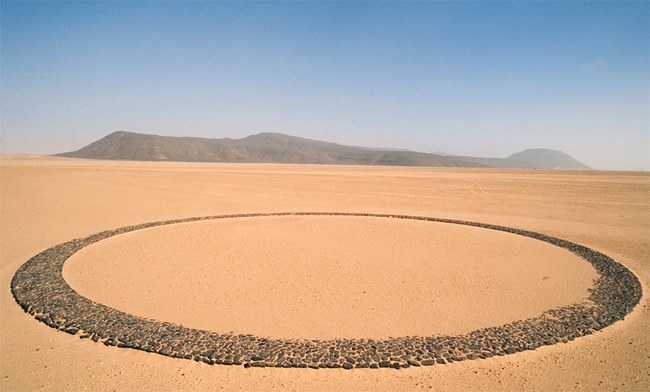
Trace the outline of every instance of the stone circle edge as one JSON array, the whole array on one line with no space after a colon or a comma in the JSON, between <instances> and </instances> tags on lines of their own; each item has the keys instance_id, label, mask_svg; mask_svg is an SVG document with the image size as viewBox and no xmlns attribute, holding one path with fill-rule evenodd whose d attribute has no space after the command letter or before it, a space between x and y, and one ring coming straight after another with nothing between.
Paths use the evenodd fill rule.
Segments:
<instances>
[{"instance_id":1,"label":"stone circle edge","mask_svg":"<svg viewBox=\"0 0 650 392\"><path fill-rule=\"evenodd\" d=\"M241 365L248 367L321 368L401 368L438 365L459 361L490 358L559 343L564 343L600 330L624 318L639 302L642 296L641 283L630 270L604 254L572 242L534 232L489 224L449 219L406 215L334 212L278 212L207 216L152 222L110 230L60 244L46 250L31 258L18 269L11 282L12 295L23 310L52 328L111 346L130 348L163 355L203 362L208 364ZM210 331L188 328L178 324L135 316L93 301L80 295L69 286L62 276L62 268L67 259L82 248L109 237L158 226L218 219L265 217L270 216L350 216L417 220L464 225L506 232L540 240L568 250L592 264L598 275L586 301L545 311L541 315L495 327L479 329L462 335L421 337L413 336L383 339L350 339L316 340L270 339L249 335L219 334Z\"/></svg>"}]
</instances>

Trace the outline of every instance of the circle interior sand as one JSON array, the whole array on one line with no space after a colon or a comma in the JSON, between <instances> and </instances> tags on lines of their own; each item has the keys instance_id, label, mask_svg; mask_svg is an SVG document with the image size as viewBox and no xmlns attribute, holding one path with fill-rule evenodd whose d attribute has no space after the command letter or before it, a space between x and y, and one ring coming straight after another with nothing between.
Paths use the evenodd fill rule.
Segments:
<instances>
[{"instance_id":1,"label":"circle interior sand","mask_svg":"<svg viewBox=\"0 0 650 392\"><path fill-rule=\"evenodd\" d=\"M274 338L300 339L381 338L407 336L453 335L536 316L547 310L579 302L587 298L597 274L591 265L567 250L534 239L492 230L444 223L374 217L344 216L268 216L249 218L212 220L157 227L108 238L84 248L72 256L64 265L63 276L70 286L84 297L131 314L221 333L241 333Z\"/></svg>"}]
</instances>

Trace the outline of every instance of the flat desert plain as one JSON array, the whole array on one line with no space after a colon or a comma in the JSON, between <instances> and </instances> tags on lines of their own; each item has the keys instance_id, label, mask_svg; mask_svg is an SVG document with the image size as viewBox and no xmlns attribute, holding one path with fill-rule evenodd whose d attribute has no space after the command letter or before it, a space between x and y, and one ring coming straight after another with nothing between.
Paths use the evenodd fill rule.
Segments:
<instances>
[{"instance_id":1,"label":"flat desert plain","mask_svg":"<svg viewBox=\"0 0 650 392\"><path fill-rule=\"evenodd\" d=\"M644 391L650 389L650 315L649 304L650 176L646 173L284 165L120 162L5 154L0 156L1 215L0 282L0 391L52 390L57 391L373 390L496 391L529 390ZM570 341L504 356L407 369L291 369L213 365L107 345L52 329L18 307L9 286L18 268L33 256L57 244L103 231L144 223L193 217L274 212L332 212L411 215L479 222L537 232L578 243L610 256L636 274L642 285L644 298L625 319L592 334ZM223 334L252 334L262 338L320 340L455 335L521 320L586 299L597 275L591 264L564 249L536 240L504 232L446 223L363 216L291 215L218 219L161 226L115 236L90 245L70 257L63 269L63 277L81 296L130 314Z\"/></svg>"}]
</instances>

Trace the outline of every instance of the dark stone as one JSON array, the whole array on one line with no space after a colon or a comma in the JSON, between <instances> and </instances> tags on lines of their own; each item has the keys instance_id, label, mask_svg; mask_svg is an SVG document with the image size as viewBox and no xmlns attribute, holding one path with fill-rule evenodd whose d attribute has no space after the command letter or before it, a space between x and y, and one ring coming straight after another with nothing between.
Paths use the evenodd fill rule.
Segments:
<instances>
[{"instance_id":1,"label":"dark stone","mask_svg":"<svg viewBox=\"0 0 650 392\"><path fill-rule=\"evenodd\" d=\"M433 366L435 363L435 361L431 359L427 360L425 360L421 361L421 365L424 366Z\"/></svg>"},{"instance_id":2,"label":"dark stone","mask_svg":"<svg viewBox=\"0 0 650 392\"><path fill-rule=\"evenodd\" d=\"M533 232L473 222L397 215L338 214L348 216L370 216L395 219L407 219L465 225L515 234L545 242L566 249L590 263L599 276L590 290L589 304L578 303L549 310L539 316L457 336L346 340L300 341L261 338L250 335L221 335L208 331L187 328L177 324L146 319L115 310L79 295L66 284L61 274L65 261L76 252L93 243L113 236L147 228L184 222L225 218L227 216L182 219L171 221L149 223L107 231L57 245L31 258L17 270L11 282L11 291L18 305L37 320L53 328L107 345L159 353L167 356L227 365L243 363L245 367L260 366L306 367L308 363L319 363L317 367L378 367L427 365L434 355L438 364L449 362L511 354L561 342L565 343L600 330L624 318L639 302L643 294L639 280L627 268L605 255L575 243ZM243 214L227 218L265 216L274 214ZM322 213L297 213L296 215L330 215Z\"/></svg>"},{"instance_id":3,"label":"dark stone","mask_svg":"<svg viewBox=\"0 0 650 392\"><path fill-rule=\"evenodd\" d=\"M62 331L73 335L77 334L79 331L79 329L77 328L72 327L68 328L61 328Z\"/></svg>"}]
</instances>

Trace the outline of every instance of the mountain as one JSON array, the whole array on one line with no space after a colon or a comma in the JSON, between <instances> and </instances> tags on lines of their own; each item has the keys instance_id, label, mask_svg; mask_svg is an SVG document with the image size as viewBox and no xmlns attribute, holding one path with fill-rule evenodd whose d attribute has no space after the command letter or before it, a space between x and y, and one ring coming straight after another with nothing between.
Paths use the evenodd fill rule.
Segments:
<instances>
[{"instance_id":1,"label":"mountain","mask_svg":"<svg viewBox=\"0 0 650 392\"><path fill-rule=\"evenodd\" d=\"M463 160L481 167L507 168L544 169L559 169L582 170L592 170L592 169L563 152L557 150L545 149L529 149L512 155L507 158L488 158L461 156L455 156L455 158Z\"/></svg>"},{"instance_id":2,"label":"mountain","mask_svg":"<svg viewBox=\"0 0 650 392\"><path fill-rule=\"evenodd\" d=\"M592 169L561 151L548 149L529 149L524 151L514 154L507 158L508 160L526 162L534 165L551 169L559 169L566 168L586 170Z\"/></svg>"},{"instance_id":3,"label":"mountain","mask_svg":"<svg viewBox=\"0 0 650 392\"><path fill-rule=\"evenodd\" d=\"M94 159L150 161L232 162L253 163L341 164L418 166L457 166L462 167L475 166L462 160L450 159L432 154L395 150L379 150L348 146L296 137L275 133L262 133L239 139L215 139L184 137L168 137L119 131L111 134L77 151L59 154L58 156Z\"/></svg>"},{"instance_id":4,"label":"mountain","mask_svg":"<svg viewBox=\"0 0 650 392\"><path fill-rule=\"evenodd\" d=\"M549 168L582 169L587 167L565 154L570 159L562 161L552 153L554 158L550 165L545 163L542 154L532 154L525 151L505 159L444 156L405 150L368 148L349 146L291 136L278 133L262 133L239 139L217 139L186 137L171 137L119 131L115 132L76 151L58 154L57 156L93 159L116 160L214 162L326 164L455 167L536 168ZM558 162L566 162L568 166L557 165ZM551 150L526 150L530 151L553 151Z\"/></svg>"}]
</instances>

